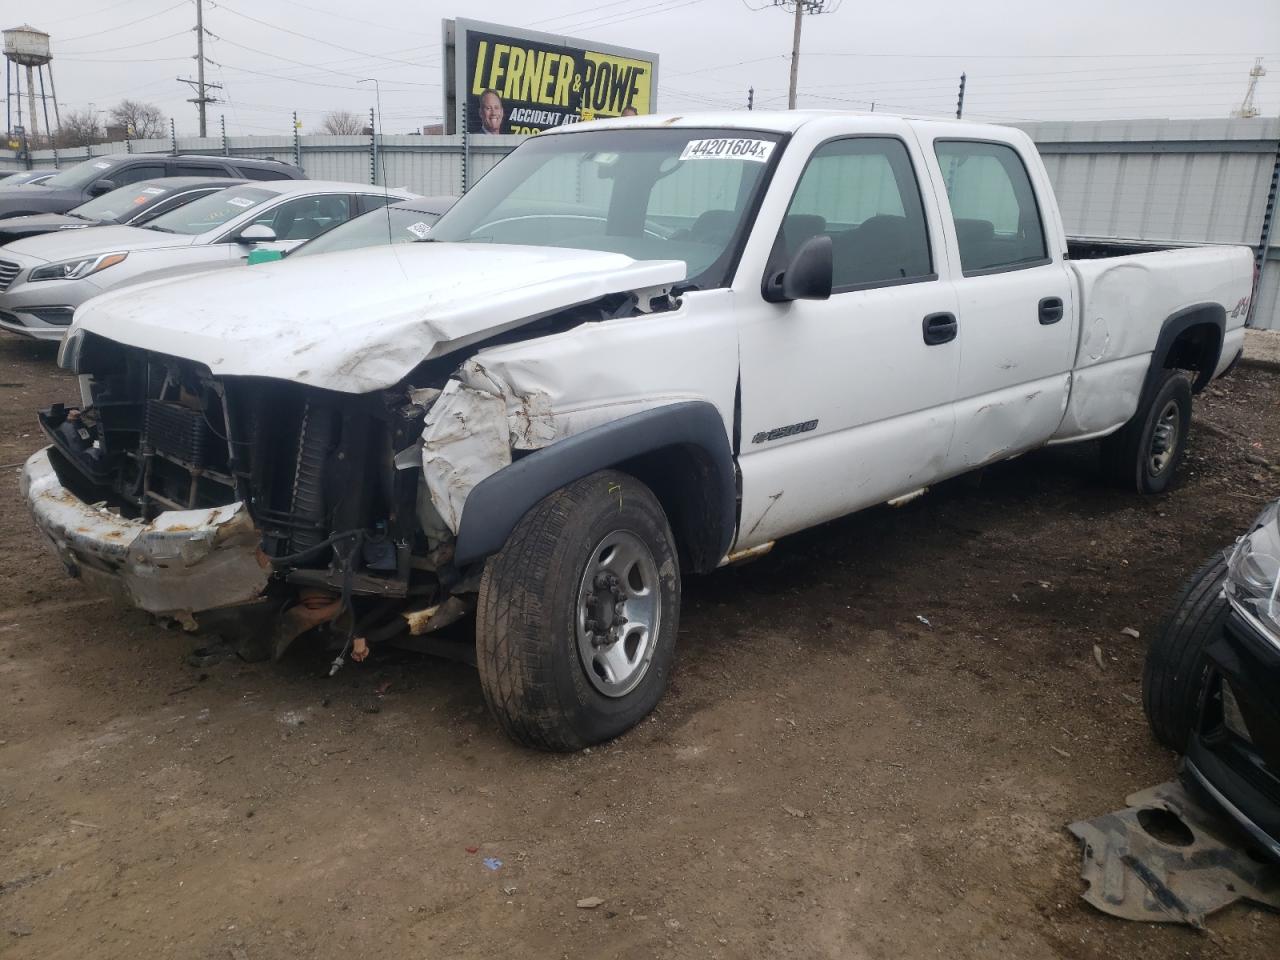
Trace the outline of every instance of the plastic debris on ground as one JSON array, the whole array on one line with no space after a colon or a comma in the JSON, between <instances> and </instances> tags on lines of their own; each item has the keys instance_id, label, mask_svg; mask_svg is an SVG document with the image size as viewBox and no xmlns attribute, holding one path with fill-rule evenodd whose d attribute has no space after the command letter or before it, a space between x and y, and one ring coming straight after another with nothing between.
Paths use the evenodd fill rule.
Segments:
<instances>
[{"instance_id":1,"label":"plastic debris on ground","mask_svg":"<svg viewBox=\"0 0 1280 960\"><path fill-rule=\"evenodd\" d=\"M1126 797L1129 808L1068 825L1068 830L1083 842L1082 878L1089 884L1082 898L1108 915L1144 922L1184 923L1203 930L1206 916L1242 898L1280 911L1280 866L1251 857L1235 825L1215 811L1204 808L1177 782L1152 787Z\"/></svg>"}]
</instances>

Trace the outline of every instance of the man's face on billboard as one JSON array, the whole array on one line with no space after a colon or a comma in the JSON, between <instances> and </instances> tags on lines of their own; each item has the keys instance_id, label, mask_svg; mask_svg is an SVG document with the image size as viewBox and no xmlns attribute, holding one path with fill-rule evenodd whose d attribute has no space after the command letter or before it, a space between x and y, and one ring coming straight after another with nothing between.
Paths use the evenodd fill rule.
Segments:
<instances>
[{"instance_id":1,"label":"man's face on billboard","mask_svg":"<svg viewBox=\"0 0 1280 960\"><path fill-rule=\"evenodd\" d=\"M483 95L480 102L480 116L483 129L486 133L500 133L504 114L503 104L499 96L490 91Z\"/></svg>"}]
</instances>

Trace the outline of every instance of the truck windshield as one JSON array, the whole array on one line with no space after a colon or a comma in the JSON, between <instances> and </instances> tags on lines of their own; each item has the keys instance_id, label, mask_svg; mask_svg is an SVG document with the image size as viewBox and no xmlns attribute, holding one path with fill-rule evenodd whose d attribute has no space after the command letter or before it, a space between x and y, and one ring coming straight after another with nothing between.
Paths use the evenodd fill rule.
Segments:
<instances>
[{"instance_id":1,"label":"truck windshield","mask_svg":"<svg viewBox=\"0 0 1280 960\"><path fill-rule=\"evenodd\" d=\"M771 171L779 135L745 130L666 128L605 130L535 137L523 143L470 190L431 230L431 240L552 246L620 253L638 260L683 260L687 265L687 278L702 289L725 285L736 255L737 239Z\"/></svg>"}]
</instances>

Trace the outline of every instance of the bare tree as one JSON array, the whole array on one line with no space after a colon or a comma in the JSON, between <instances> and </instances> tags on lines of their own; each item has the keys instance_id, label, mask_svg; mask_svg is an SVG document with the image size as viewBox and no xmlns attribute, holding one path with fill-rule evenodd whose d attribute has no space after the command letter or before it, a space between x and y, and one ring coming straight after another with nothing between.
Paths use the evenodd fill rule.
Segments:
<instances>
[{"instance_id":1,"label":"bare tree","mask_svg":"<svg viewBox=\"0 0 1280 960\"><path fill-rule=\"evenodd\" d=\"M366 131L368 125L365 119L360 115L348 110L330 110L324 117L321 123L321 129L324 133L334 135L360 135Z\"/></svg>"},{"instance_id":2,"label":"bare tree","mask_svg":"<svg viewBox=\"0 0 1280 960\"><path fill-rule=\"evenodd\" d=\"M103 132L94 111L86 110L69 112L61 117L61 124L56 139L59 147L85 146L103 140Z\"/></svg>"},{"instance_id":3,"label":"bare tree","mask_svg":"<svg viewBox=\"0 0 1280 960\"><path fill-rule=\"evenodd\" d=\"M112 121L117 125L124 127L129 136L136 139L160 138L166 134L165 119L159 107L152 104L125 99L109 110Z\"/></svg>"}]
</instances>

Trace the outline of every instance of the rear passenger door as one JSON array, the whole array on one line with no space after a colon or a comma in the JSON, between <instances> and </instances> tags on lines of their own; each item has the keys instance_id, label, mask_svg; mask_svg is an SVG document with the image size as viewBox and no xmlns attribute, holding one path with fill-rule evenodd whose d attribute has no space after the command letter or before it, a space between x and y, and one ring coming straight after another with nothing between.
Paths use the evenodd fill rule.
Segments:
<instances>
[{"instance_id":1,"label":"rear passenger door","mask_svg":"<svg viewBox=\"0 0 1280 960\"><path fill-rule=\"evenodd\" d=\"M947 277L936 206L924 204L919 184L924 179L918 145L890 136L857 136L832 139L815 148L797 184L775 242L769 270L780 269L805 240L822 233L832 237L834 284L830 299L771 304L745 311L740 333L742 511L736 550L750 547L926 485L943 472L953 429L952 404L961 353L955 338L955 295Z\"/></svg>"},{"instance_id":2,"label":"rear passenger door","mask_svg":"<svg viewBox=\"0 0 1280 960\"><path fill-rule=\"evenodd\" d=\"M952 474L1014 455L1044 443L1055 433L1064 413L1077 333L1072 284L1059 242L1047 231L1045 211L1054 203L1051 193L1040 198L1023 157L1008 143L942 138L933 140L932 150L954 223L953 265L956 275L961 354L956 403L956 431L947 469ZM1041 174L1041 188L1049 190Z\"/></svg>"}]
</instances>

